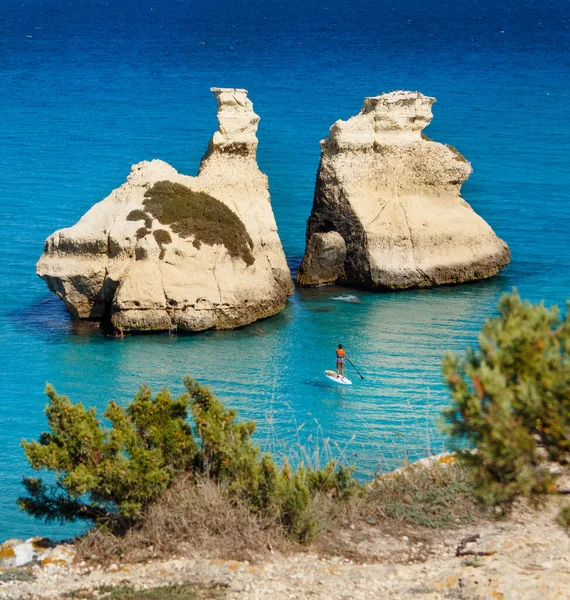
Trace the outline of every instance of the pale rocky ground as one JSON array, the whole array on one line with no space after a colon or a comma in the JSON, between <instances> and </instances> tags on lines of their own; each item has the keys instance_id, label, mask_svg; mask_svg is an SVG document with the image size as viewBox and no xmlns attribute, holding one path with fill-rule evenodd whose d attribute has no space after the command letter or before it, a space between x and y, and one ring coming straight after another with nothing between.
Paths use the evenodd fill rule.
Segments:
<instances>
[{"instance_id":1,"label":"pale rocky ground","mask_svg":"<svg viewBox=\"0 0 570 600\"><path fill-rule=\"evenodd\" d=\"M570 598L570 537L553 522L560 499L554 499L538 513L521 504L508 520L482 523L449 531L436 530L428 536L391 535L377 526L357 530L347 526L342 535L347 547L354 549L354 556L367 557L364 563L346 558L319 556L310 552L286 556L276 553L238 561L209 559L204 557L179 558L168 560L155 559L141 564L114 564L104 567L82 563L70 565L49 564L32 568L38 579L32 582L0 583L0 599L39 599L73 597L73 591L85 590L76 597L97 597L96 592L91 596L84 592L105 585L117 586L128 585L141 590L176 583L192 582L219 586L219 597L231 599L272 600L306 599L395 599L416 598L424 600L447 599L504 599L545 600ZM484 555L468 554L456 556L457 549L465 538L478 534L481 538L465 546L463 552L488 553Z\"/></svg>"}]
</instances>

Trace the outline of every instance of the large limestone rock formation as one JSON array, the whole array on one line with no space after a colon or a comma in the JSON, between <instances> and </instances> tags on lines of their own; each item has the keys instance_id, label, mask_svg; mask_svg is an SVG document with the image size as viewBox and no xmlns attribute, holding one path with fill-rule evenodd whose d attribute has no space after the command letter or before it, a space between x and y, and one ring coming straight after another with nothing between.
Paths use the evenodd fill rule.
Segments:
<instances>
[{"instance_id":1,"label":"large limestone rock formation","mask_svg":"<svg viewBox=\"0 0 570 600\"><path fill-rule=\"evenodd\" d=\"M165 162L155 160L134 165L125 183L88 211L74 227L57 231L46 240L44 252L37 264L37 273L65 303L72 315L85 319L110 318L115 327L126 330L182 329L196 331L211 328L233 328L279 312L285 305L287 295L292 292L292 282L277 230L270 202L267 177L259 170L256 159L258 118L245 90L212 88L218 104L219 131L214 134L196 177L182 175Z\"/></svg>"},{"instance_id":2,"label":"large limestone rock formation","mask_svg":"<svg viewBox=\"0 0 570 600\"><path fill-rule=\"evenodd\" d=\"M361 112L347 121L337 121L331 128L329 137L321 142L322 150L312 210L307 226L305 255L297 275L297 284L310 286L336 282L371 289L398 289L464 282L493 276L510 261L509 248L460 196L461 185L472 173L471 165L455 148L434 142L420 133L432 120L431 106L436 100L416 92L401 91L366 98Z\"/></svg>"}]
</instances>

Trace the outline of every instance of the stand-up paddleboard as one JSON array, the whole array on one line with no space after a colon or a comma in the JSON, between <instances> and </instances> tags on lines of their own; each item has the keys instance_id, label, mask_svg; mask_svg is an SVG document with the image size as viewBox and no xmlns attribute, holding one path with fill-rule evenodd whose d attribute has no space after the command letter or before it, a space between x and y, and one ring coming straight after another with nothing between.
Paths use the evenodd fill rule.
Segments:
<instances>
[{"instance_id":1,"label":"stand-up paddleboard","mask_svg":"<svg viewBox=\"0 0 570 600\"><path fill-rule=\"evenodd\" d=\"M327 370L323 372L325 373L324 374L327 378L336 383L344 385L352 385L352 382L347 378L340 375L337 378L336 373L336 372L331 370Z\"/></svg>"}]
</instances>

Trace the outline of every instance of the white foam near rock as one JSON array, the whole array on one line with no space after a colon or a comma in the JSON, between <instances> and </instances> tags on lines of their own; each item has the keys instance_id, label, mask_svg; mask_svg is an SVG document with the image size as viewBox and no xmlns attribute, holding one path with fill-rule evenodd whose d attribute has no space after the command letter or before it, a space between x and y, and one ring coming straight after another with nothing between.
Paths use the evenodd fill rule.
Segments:
<instances>
[{"instance_id":1,"label":"white foam near rock","mask_svg":"<svg viewBox=\"0 0 570 600\"><path fill-rule=\"evenodd\" d=\"M307 223L306 252L297 276L298 285L319 285L335 282L371 289L398 289L456 283L492 277L510 261L510 253L506 243L497 237L491 228L460 196L461 185L472 173L471 165L455 148L429 140L421 132L432 120L431 106L436 100L416 92L400 91L367 98L359 114L345 121L337 121L331 128L329 137L321 142L322 150L312 211ZM340 243L333 233L343 238L347 254L341 264L338 259Z\"/></svg>"},{"instance_id":2,"label":"white foam near rock","mask_svg":"<svg viewBox=\"0 0 570 600\"><path fill-rule=\"evenodd\" d=\"M212 88L218 104L219 131L213 135L196 178L179 174L173 167L160 160L145 161L133 166L125 183L92 208L72 227L57 231L46 240L44 252L37 264L37 273L64 302L73 316L83 319L101 319L108 315L115 327L126 330L199 330L237 327L274 314L283 309L293 286L270 203L267 177L259 169L256 158L258 118L244 89ZM155 203L154 211L149 210L149 193L168 186L172 197L171 212L180 208L176 203L189 192L200 202L205 202L207 218L196 227L183 206L175 218ZM230 223L230 229L218 223Z\"/></svg>"}]
</instances>

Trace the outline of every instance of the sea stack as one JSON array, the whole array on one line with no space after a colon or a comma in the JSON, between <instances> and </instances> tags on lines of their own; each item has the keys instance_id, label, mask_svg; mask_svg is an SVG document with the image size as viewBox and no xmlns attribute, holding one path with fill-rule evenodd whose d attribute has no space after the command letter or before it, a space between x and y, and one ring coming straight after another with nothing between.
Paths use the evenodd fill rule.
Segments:
<instances>
[{"instance_id":1,"label":"sea stack","mask_svg":"<svg viewBox=\"0 0 570 600\"><path fill-rule=\"evenodd\" d=\"M258 118L244 89L212 88L218 107L219 130L212 137L196 178L179 174L173 167L160 160L145 161L133 166L125 183L92 208L72 227L57 231L46 240L44 251L37 264L37 273L64 302L73 316L82 319L109 319L116 328L127 331L171 330L178 329L192 331L235 328L277 313L283 309L293 286L270 203L267 177L259 169L256 158Z\"/></svg>"},{"instance_id":2,"label":"sea stack","mask_svg":"<svg viewBox=\"0 0 570 600\"><path fill-rule=\"evenodd\" d=\"M323 140L312 211L307 223L305 254L297 275L298 286L313 286L338 283L366 289L393 290L464 282L491 277L509 263L510 249L460 195L461 186L473 172L470 164L454 147L435 142L423 135L422 130L431 122L434 99L418 92L398 91L367 98L359 114L347 120L334 123L327 138Z\"/></svg>"}]
</instances>

